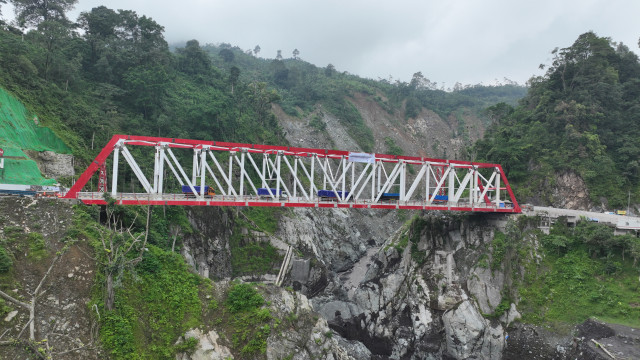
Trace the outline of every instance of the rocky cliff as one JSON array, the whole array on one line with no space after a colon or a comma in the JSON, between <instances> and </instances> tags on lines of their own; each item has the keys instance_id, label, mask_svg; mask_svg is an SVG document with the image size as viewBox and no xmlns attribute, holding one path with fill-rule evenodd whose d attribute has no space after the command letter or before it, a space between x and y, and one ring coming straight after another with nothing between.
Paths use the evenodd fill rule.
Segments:
<instances>
[{"instance_id":1,"label":"rocky cliff","mask_svg":"<svg viewBox=\"0 0 640 360\"><path fill-rule=\"evenodd\" d=\"M480 253L472 250L482 247L493 238L494 227L482 218L461 219L441 214L422 214L402 227L382 243L368 247L354 266L341 273L335 272L335 267L329 266L327 287L317 295L311 294L311 303L335 332L346 339L360 342L366 346L374 358L417 359L452 357L461 359L476 356L483 358L500 358L505 342L503 325L498 321L491 322L483 317L479 304L483 304L490 312L501 300L499 289L504 285L504 276L491 276L475 269ZM358 252L344 252L345 248L354 248L351 237L342 237L342 247L330 247L324 251L324 258L348 259ZM477 281L478 272L483 278L482 286L468 286ZM324 237L317 240L332 242Z\"/></svg>"}]
</instances>

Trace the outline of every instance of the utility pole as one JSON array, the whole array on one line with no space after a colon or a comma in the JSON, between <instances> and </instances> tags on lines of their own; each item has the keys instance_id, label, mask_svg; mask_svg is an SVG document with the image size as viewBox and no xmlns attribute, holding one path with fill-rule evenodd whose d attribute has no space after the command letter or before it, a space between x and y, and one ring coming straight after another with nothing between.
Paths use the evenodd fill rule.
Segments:
<instances>
[{"instance_id":1,"label":"utility pole","mask_svg":"<svg viewBox=\"0 0 640 360\"><path fill-rule=\"evenodd\" d=\"M630 191L629 189L628 196L628 204L627 211L626 215L629 216L630 204Z\"/></svg>"}]
</instances>

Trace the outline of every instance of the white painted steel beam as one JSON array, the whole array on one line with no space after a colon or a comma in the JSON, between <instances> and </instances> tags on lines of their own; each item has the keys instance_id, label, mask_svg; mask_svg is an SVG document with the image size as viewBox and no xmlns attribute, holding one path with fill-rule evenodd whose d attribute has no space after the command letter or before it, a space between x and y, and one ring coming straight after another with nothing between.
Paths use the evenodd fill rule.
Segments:
<instances>
[{"instance_id":1,"label":"white painted steel beam","mask_svg":"<svg viewBox=\"0 0 640 360\"><path fill-rule=\"evenodd\" d=\"M172 142L167 141L145 144L154 146L152 184L148 182L146 175L126 146L143 145L126 139L115 144L113 155L113 173L111 193L115 198L118 193L118 177L119 155L123 156L146 193L157 195L158 199L180 196L185 197L181 188L166 188L165 164L181 186L189 186L191 199L202 201L206 199L230 201L268 201L282 203L317 204L331 202L338 204L355 204L359 206L393 203L402 206L440 206L444 208L465 208L500 207L505 201L501 194L502 179L499 168L493 164L472 163L360 153L355 156L316 151L294 151L278 149L257 149L252 146L229 146ZM214 187L216 194L213 198L204 191L206 186ZM257 162L254 156L262 157L261 162ZM191 169L183 164L190 162Z\"/></svg>"}]
</instances>

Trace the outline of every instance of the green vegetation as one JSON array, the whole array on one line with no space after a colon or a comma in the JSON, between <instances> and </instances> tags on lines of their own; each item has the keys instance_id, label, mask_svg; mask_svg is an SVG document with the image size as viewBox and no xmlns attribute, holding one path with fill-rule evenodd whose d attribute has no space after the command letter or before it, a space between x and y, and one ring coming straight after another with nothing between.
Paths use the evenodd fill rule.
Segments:
<instances>
[{"instance_id":1,"label":"green vegetation","mask_svg":"<svg viewBox=\"0 0 640 360\"><path fill-rule=\"evenodd\" d=\"M637 292L639 287L637 263L635 259L640 256L640 239L630 235L614 236L612 229L604 225L583 221L574 230L560 225L553 227L550 235L541 236L543 259L538 265L532 259L526 266L523 280L518 289L521 296L519 307L523 316L523 321L538 324L574 324L594 316L602 320L634 326L640 326L640 308L637 297Z\"/></svg>"},{"instance_id":2,"label":"green vegetation","mask_svg":"<svg viewBox=\"0 0 640 360\"><path fill-rule=\"evenodd\" d=\"M31 260L39 261L43 259L48 255L44 238L42 234L36 232L32 232L27 235L27 241L29 245L29 256Z\"/></svg>"},{"instance_id":3,"label":"green vegetation","mask_svg":"<svg viewBox=\"0 0 640 360\"><path fill-rule=\"evenodd\" d=\"M13 264L12 256L11 256L10 252L5 249L4 247L0 246L0 273L4 273L8 272L11 268Z\"/></svg>"},{"instance_id":4,"label":"green vegetation","mask_svg":"<svg viewBox=\"0 0 640 360\"><path fill-rule=\"evenodd\" d=\"M386 153L392 155L403 155L403 151L395 142L393 138L389 137L385 137L385 144L387 148Z\"/></svg>"},{"instance_id":5,"label":"green vegetation","mask_svg":"<svg viewBox=\"0 0 640 360\"><path fill-rule=\"evenodd\" d=\"M207 302L203 300L211 290L209 282L192 273L179 254L166 249L172 246L166 242L158 241L163 247L148 242L141 262L135 267L120 266L117 262L110 264L120 271L116 277L114 310L107 310L105 304L107 264L103 259L107 252L99 238L111 231L100 226L96 221L100 208L77 205L74 207L73 224L68 233L68 239L87 241L92 246L102 268L96 274L93 298L91 306L96 305L100 314L100 338L104 346L114 359L141 359L145 358L164 359L174 358L177 352L188 351L195 345L192 341L187 341L175 346L177 340L189 329L202 325ZM114 214L126 224L137 218L135 212L141 209L116 207Z\"/></svg>"},{"instance_id":6,"label":"green vegetation","mask_svg":"<svg viewBox=\"0 0 640 360\"><path fill-rule=\"evenodd\" d=\"M503 232L496 232L493 239L491 243L492 251L491 256L492 254L491 262L490 266L491 270L498 270L501 266L504 260L505 254L507 249L506 236Z\"/></svg>"},{"instance_id":7,"label":"green vegetation","mask_svg":"<svg viewBox=\"0 0 640 360\"><path fill-rule=\"evenodd\" d=\"M580 36L571 47L553 50L553 62L548 66L546 75L530 79L530 92L517 107L502 103L488 108L487 115L494 122L485 133L485 138L476 144L475 151L485 160L502 164L520 200L540 198L545 202L550 202L556 175L568 172L575 172L586 182L592 202L599 204L604 197L612 208L626 206L630 190L633 202L640 198L640 164L637 159L640 154L640 123L638 119L640 72L640 63L637 56L626 46L588 32Z\"/></svg>"},{"instance_id":8,"label":"green vegetation","mask_svg":"<svg viewBox=\"0 0 640 360\"><path fill-rule=\"evenodd\" d=\"M242 210L243 213L249 221L249 225L252 229L271 234L275 233L280 218L285 210L281 208L259 207L249 207Z\"/></svg>"},{"instance_id":9,"label":"green vegetation","mask_svg":"<svg viewBox=\"0 0 640 360\"><path fill-rule=\"evenodd\" d=\"M233 233L230 239L231 263L234 276L251 275L257 275L271 273L277 270L282 258L277 249L267 241L262 241L254 237L253 231L261 232L268 236L275 232L279 220L284 210L280 208L255 207L242 210L243 217L239 217L236 221Z\"/></svg>"},{"instance_id":10,"label":"green vegetation","mask_svg":"<svg viewBox=\"0 0 640 360\"><path fill-rule=\"evenodd\" d=\"M110 350L112 356L117 359L144 358L172 358L179 349L174 346L176 340L189 329L201 325L202 304L199 298L199 291L205 291L204 281L190 272L179 254L168 252L151 245L139 267L138 277L132 273L124 276L122 286L116 290L115 310L105 313L101 329L101 339L106 348Z\"/></svg>"},{"instance_id":11,"label":"green vegetation","mask_svg":"<svg viewBox=\"0 0 640 360\"><path fill-rule=\"evenodd\" d=\"M266 341L271 332L271 328L270 323L273 318L267 308L261 308L265 303L264 298L255 289L251 284L242 283L238 283L231 286L229 290L225 304L228 311L225 315L228 328L227 332L232 334L232 341L234 349L239 350L242 355L262 354L266 352Z\"/></svg>"}]
</instances>

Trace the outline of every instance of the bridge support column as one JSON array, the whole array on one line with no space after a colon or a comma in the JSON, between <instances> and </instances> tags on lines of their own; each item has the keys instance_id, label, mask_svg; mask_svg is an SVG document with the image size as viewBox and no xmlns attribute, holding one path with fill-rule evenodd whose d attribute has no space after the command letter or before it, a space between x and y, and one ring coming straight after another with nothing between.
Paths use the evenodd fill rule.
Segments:
<instances>
[{"instance_id":1,"label":"bridge support column","mask_svg":"<svg viewBox=\"0 0 640 360\"><path fill-rule=\"evenodd\" d=\"M112 188L111 195L114 199L117 195L117 191L118 171L118 167L119 153L120 149L119 144L114 148L113 161L112 183Z\"/></svg>"}]
</instances>

